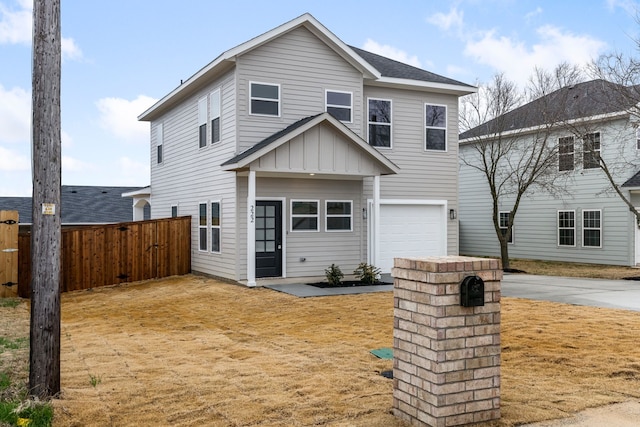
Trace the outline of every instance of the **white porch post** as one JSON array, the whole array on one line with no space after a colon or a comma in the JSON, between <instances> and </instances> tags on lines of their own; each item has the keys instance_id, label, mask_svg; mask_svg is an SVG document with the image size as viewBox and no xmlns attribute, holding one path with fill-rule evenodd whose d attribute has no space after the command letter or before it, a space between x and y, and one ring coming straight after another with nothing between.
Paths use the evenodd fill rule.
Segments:
<instances>
[{"instance_id":1,"label":"white porch post","mask_svg":"<svg viewBox=\"0 0 640 427\"><path fill-rule=\"evenodd\" d=\"M251 287L256 286L255 267L255 210L256 188L256 176L255 171L251 170L248 176L248 186L247 209L247 285Z\"/></svg>"},{"instance_id":2,"label":"white porch post","mask_svg":"<svg viewBox=\"0 0 640 427\"><path fill-rule=\"evenodd\" d=\"M373 224L374 228L373 233L374 233L373 238L374 253L373 254L373 265L378 266L380 259L380 191L380 176L378 175L373 177L373 200L374 220Z\"/></svg>"}]
</instances>

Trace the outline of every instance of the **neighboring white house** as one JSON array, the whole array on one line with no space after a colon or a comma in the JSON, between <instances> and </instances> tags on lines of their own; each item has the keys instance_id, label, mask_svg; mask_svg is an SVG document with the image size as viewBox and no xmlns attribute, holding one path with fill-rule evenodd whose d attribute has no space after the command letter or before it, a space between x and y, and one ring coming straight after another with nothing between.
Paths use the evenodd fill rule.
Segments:
<instances>
[{"instance_id":1,"label":"neighboring white house","mask_svg":"<svg viewBox=\"0 0 640 427\"><path fill-rule=\"evenodd\" d=\"M191 214L193 230L192 270L237 281L254 286L257 278L321 276L333 262L348 275L363 261L389 272L395 256L416 256L458 254L458 223L453 218L458 205L458 97L474 92L475 87L346 45L308 13L220 54L219 56L138 117L151 124L151 206L153 218Z\"/></svg>"},{"instance_id":2,"label":"neighboring white house","mask_svg":"<svg viewBox=\"0 0 640 427\"><path fill-rule=\"evenodd\" d=\"M520 107L502 117L509 126L503 137L514 135L525 143L548 122L540 105L554 105L562 111L547 111L547 116L560 118L551 133L552 145L557 148L557 173L565 175L558 185L559 195L539 191L524 197L515 215L512 238L508 248L510 258L518 258L621 265L635 265L640 263L640 235L635 217L611 186L599 165L598 155L608 165L620 190L630 199L634 206L640 207L640 142L637 119L627 111L636 103L633 99L622 95L623 91L632 89L599 80L595 80L563 88L543 98ZM492 200L486 180L479 171L461 162L460 169L460 253L467 255L500 256L500 249L492 221ZM468 161L474 158L474 146L482 137L487 137L491 122L460 134L460 156ZM499 202L500 223L506 226L514 200L507 198Z\"/></svg>"}]
</instances>

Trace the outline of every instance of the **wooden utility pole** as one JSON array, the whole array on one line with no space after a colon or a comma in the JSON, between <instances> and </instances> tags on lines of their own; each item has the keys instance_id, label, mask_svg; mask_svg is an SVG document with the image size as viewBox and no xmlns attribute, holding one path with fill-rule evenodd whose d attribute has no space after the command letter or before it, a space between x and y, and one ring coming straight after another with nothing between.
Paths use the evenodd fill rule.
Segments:
<instances>
[{"instance_id":1,"label":"wooden utility pole","mask_svg":"<svg viewBox=\"0 0 640 427\"><path fill-rule=\"evenodd\" d=\"M29 379L30 394L46 400L60 392L60 293L61 259L61 222L60 211L61 189L61 114L60 110L61 52L60 0L33 0L33 60L32 83L32 146L33 210L31 240L31 276L30 372Z\"/></svg>"}]
</instances>

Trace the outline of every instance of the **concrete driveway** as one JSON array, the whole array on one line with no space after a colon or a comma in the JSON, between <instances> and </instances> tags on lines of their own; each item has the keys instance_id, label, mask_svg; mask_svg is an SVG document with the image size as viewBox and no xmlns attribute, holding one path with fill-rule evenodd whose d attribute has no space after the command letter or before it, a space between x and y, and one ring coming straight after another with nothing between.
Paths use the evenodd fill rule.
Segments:
<instances>
[{"instance_id":1,"label":"concrete driveway","mask_svg":"<svg viewBox=\"0 0 640 427\"><path fill-rule=\"evenodd\" d=\"M563 277L505 273L502 283L502 296L550 301L569 304L622 309L640 311L640 281L626 280L613 280Z\"/></svg>"}]
</instances>

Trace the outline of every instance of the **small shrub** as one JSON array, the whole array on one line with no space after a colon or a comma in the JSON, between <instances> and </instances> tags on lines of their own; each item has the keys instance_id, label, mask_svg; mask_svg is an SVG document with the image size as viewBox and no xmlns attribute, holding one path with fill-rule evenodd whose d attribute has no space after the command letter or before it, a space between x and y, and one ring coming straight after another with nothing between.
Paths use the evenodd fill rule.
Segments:
<instances>
[{"instance_id":1,"label":"small shrub","mask_svg":"<svg viewBox=\"0 0 640 427\"><path fill-rule=\"evenodd\" d=\"M17 298L0 298L0 307L5 307L14 308L21 304L21 300Z\"/></svg>"},{"instance_id":2,"label":"small shrub","mask_svg":"<svg viewBox=\"0 0 640 427\"><path fill-rule=\"evenodd\" d=\"M360 263L354 272L354 275L362 282L370 285L378 283L378 279L382 270L370 264L362 262L364 263Z\"/></svg>"},{"instance_id":3,"label":"small shrub","mask_svg":"<svg viewBox=\"0 0 640 427\"><path fill-rule=\"evenodd\" d=\"M90 375L90 383L94 388L101 383L101 378L102 377L91 374Z\"/></svg>"},{"instance_id":4,"label":"small shrub","mask_svg":"<svg viewBox=\"0 0 640 427\"><path fill-rule=\"evenodd\" d=\"M325 270L325 276L329 284L333 286L339 286L344 275L341 270L340 267L334 264L330 264L332 265Z\"/></svg>"}]
</instances>

